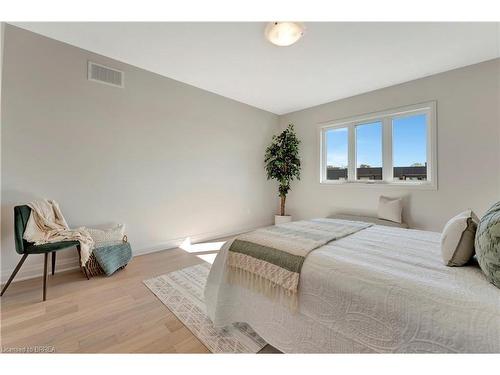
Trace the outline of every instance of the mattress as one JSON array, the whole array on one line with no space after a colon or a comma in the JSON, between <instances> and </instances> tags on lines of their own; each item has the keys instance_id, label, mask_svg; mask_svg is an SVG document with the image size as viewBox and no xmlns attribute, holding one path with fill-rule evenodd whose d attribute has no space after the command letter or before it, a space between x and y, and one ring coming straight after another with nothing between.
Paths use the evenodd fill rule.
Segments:
<instances>
[{"instance_id":1,"label":"mattress","mask_svg":"<svg viewBox=\"0 0 500 375\"><path fill-rule=\"evenodd\" d=\"M440 233L380 226L376 225L344 238L329 243L311 252L306 259L301 272L298 309L294 312L285 305L242 287L228 284L225 277L225 259L230 242L222 248L213 265L208 278L205 293L208 314L218 328L236 322L246 322L270 344L287 353L364 353L368 352L389 353L409 353L420 352L435 353L452 352L467 353L478 352L485 353L500 353L500 290L488 282L476 263L463 267L447 267L440 261Z\"/></svg>"}]
</instances>

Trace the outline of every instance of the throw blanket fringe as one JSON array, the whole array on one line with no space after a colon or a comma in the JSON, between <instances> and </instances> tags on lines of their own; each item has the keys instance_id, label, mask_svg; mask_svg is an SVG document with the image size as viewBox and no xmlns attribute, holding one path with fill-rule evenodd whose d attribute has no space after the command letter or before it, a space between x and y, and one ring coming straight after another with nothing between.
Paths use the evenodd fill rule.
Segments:
<instances>
[{"instance_id":1,"label":"throw blanket fringe","mask_svg":"<svg viewBox=\"0 0 500 375\"><path fill-rule=\"evenodd\" d=\"M237 237L230 246L226 262L227 270L226 276L229 283L238 284L274 299L285 299L291 308L297 307L298 285L302 266L307 255L313 250L331 241L339 239L371 226L367 223L330 219L314 219L283 224L260 229Z\"/></svg>"},{"instance_id":2,"label":"throw blanket fringe","mask_svg":"<svg viewBox=\"0 0 500 375\"><path fill-rule=\"evenodd\" d=\"M283 289L279 284L269 280L264 277L236 267L228 266L228 272L226 272L226 281L231 284L238 285L264 295L272 300L280 302L289 307L292 311L296 311L298 306L298 295L294 291Z\"/></svg>"},{"instance_id":3,"label":"throw blanket fringe","mask_svg":"<svg viewBox=\"0 0 500 375\"><path fill-rule=\"evenodd\" d=\"M95 256L94 251L90 256L85 266L87 270L88 275L92 277L104 274L104 272L102 268L98 262Z\"/></svg>"}]
</instances>

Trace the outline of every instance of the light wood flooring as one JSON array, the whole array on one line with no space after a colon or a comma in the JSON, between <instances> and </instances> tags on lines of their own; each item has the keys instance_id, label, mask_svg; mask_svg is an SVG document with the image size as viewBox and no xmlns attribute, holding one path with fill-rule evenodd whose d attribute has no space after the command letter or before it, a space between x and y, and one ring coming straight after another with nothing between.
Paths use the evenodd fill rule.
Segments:
<instances>
[{"instance_id":1,"label":"light wood flooring","mask_svg":"<svg viewBox=\"0 0 500 375\"><path fill-rule=\"evenodd\" d=\"M47 297L47 301L42 302L42 279L38 278L19 282L14 281L1 299L1 311L0 328L1 346L4 352L17 348L40 346L54 348L55 352L120 353L142 352L149 353L208 353L207 348L143 285L142 280L203 262L200 258L181 249L173 249L140 256L134 257L127 267L110 277L95 277L87 280L79 270L56 273L49 277Z\"/></svg>"}]
</instances>

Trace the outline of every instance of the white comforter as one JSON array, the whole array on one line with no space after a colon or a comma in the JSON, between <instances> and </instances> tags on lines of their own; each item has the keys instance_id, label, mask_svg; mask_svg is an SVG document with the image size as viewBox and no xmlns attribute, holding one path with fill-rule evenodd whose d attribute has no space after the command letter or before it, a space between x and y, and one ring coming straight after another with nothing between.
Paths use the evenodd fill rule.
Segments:
<instances>
[{"instance_id":1,"label":"white comforter","mask_svg":"<svg viewBox=\"0 0 500 375\"><path fill-rule=\"evenodd\" d=\"M308 255L302 269L299 290L299 309L294 313L286 307L252 291L225 283L224 270L228 242L216 258L208 279L205 294L208 313L216 326L221 327L234 322L247 322L269 343L284 352L462 352L500 352L500 290L488 282L477 265L462 267L447 267L442 264L439 247L439 233L378 226L374 226L319 248Z\"/></svg>"}]
</instances>

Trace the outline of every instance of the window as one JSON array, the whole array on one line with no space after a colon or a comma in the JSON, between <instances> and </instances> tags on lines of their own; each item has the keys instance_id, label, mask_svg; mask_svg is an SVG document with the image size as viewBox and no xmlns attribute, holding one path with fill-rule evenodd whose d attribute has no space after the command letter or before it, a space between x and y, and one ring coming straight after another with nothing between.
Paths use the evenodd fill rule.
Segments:
<instances>
[{"instance_id":1,"label":"window","mask_svg":"<svg viewBox=\"0 0 500 375\"><path fill-rule=\"evenodd\" d=\"M421 181L427 181L427 117L424 113L396 118L392 119L393 178L397 181L404 181L408 180Z\"/></svg>"},{"instance_id":2,"label":"window","mask_svg":"<svg viewBox=\"0 0 500 375\"><path fill-rule=\"evenodd\" d=\"M327 170L326 172L328 180L347 180L348 154L348 128L335 128L327 130L325 134L327 147Z\"/></svg>"},{"instance_id":3,"label":"window","mask_svg":"<svg viewBox=\"0 0 500 375\"><path fill-rule=\"evenodd\" d=\"M368 184L383 184L437 188L436 157L436 147L435 102L428 103L375 113L326 124L320 126L321 164L320 168L321 182L337 184L349 183Z\"/></svg>"},{"instance_id":4,"label":"window","mask_svg":"<svg viewBox=\"0 0 500 375\"><path fill-rule=\"evenodd\" d=\"M356 180L382 180L382 122L375 122L373 123L356 125Z\"/></svg>"}]
</instances>

